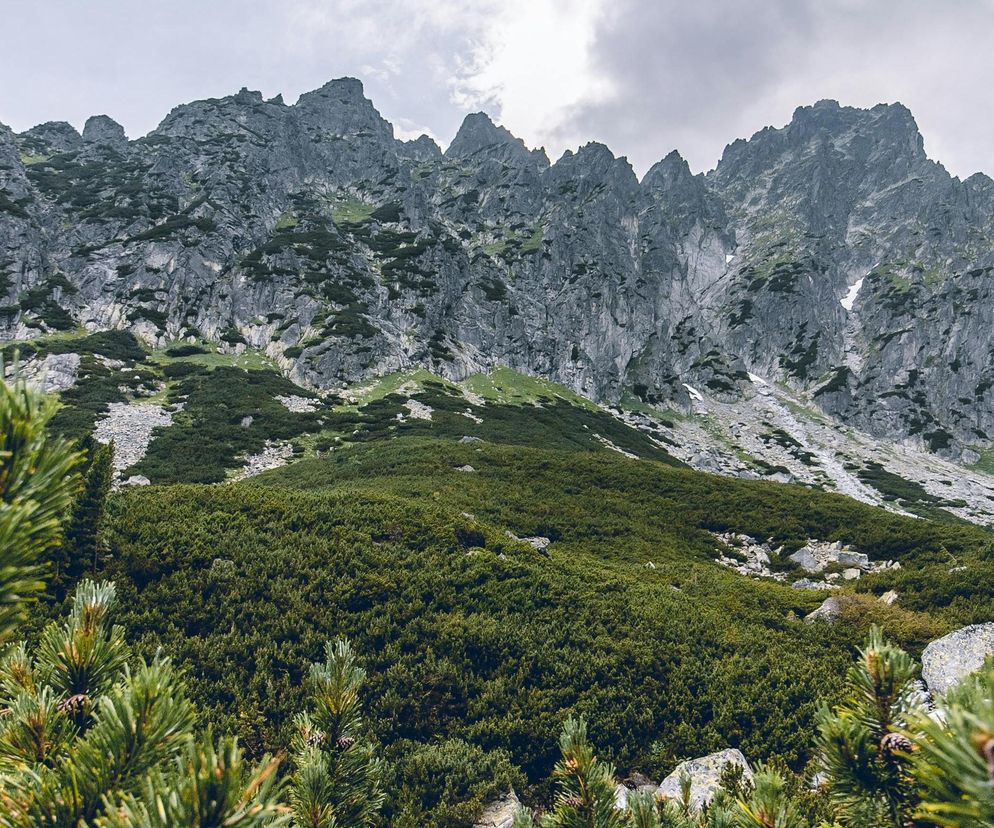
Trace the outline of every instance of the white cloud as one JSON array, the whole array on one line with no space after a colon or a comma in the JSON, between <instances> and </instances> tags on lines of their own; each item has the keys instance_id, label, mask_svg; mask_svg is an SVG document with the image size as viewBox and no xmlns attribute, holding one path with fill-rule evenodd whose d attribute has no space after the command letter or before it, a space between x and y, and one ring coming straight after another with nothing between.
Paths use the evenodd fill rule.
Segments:
<instances>
[{"instance_id":1,"label":"white cloud","mask_svg":"<svg viewBox=\"0 0 994 828\"><path fill-rule=\"evenodd\" d=\"M531 146L545 145L556 154L566 147L560 133L562 123L577 104L598 102L614 92L611 80L596 73L591 50L606 4L604 0L511 0L503 4L450 82L453 102L462 109L487 109Z\"/></svg>"}]
</instances>

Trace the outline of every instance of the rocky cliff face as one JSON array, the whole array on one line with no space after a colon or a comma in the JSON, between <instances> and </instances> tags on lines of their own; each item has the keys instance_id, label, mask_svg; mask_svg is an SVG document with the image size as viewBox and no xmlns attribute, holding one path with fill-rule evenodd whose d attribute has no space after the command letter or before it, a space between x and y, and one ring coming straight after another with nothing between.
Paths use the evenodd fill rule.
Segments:
<instances>
[{"instance_id":1,"label":"rocky cliff face","mask_svg":"<svg viewBox=\"0 0 994 828\"><path fill-rule=\"evenodd\" d=\"M953 455L994 438L994 356L991 333L994 267L994 182L980 174L960 182L926 156L912 115L899 104L858 111L829 101L799 109L789 125L731 143L714 172L695 176L676 152L657 163L640 182L628 162L591 143L553 163L481 114L469 115L445 154L429 139L399 142L354 79L341 79L303 96L293 107L250 91L176 107L150 135L131 142L108 116L90 118L81 136L68 124L48 123L18 135L0 126L0 333L15 339L54 329L128 327L155 346L186 336L263 349L301 384L332 386L419 364L455 379L501 365L551 378L595 399L615 401L630 392L648 402L688 405L688 385L725 400L754 393L749 371L810 394L826 410L881 436L905 438Z\"/></svg>"}]
</instances>

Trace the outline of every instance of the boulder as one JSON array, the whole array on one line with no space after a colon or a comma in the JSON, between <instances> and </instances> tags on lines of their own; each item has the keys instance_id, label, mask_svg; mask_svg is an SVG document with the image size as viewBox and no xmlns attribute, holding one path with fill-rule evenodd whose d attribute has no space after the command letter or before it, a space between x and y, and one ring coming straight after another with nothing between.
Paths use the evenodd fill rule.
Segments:
<instances>
[{"instance_id":1,"label":"boulder","mask_svg":"<svg viewBox=\"0 0 994 828\"><path fill-rule=\"evenodd\" d=\"M521 804L513 788L504 796L489 803L480 817L474 824L474 828L510 828L515 814L521 808Z\"/></svg>"},{"instance_id":2,"label":"boulder","mask_svg":"<svg viewBox=\"0 0 994 828\"><path fill-rule=\"evenodd\" d=\"M893 590L890 590L878 596L880 601L887 605L894 605L898 600L899 596L897 592Z\"/></svg>"},{"instance_id":3,"label":"boulder","mask_svg":"<svg viewBox=\"0 0 994 828\"><path fill-rule=\"evenodd\" d=\"M859 580L862 574L862 570L853 566L852 568L847 568L843 570L842 575L843 579L848 580Z\"/></svg>"},{"instance_id":4,"label":"boulder","mask_svg":"<svg viewBox=\"0 0 994 828\"><path fill-rule=\"evenodd\" d=\"M483 441L480 437L464 435L458 441L459 444L483 443Z\"/></svg>"},{"instance_id":5,"label":"boulder","mask_svg":"<svg viewBox=\"0 0 994 828\"><path fill-rule=\"evenodd\" d=\"M833 596L828 598L816 609L805 617L805 623L812 623L816 621L823 621L827 623L834 623L840 617L842 609L842 604L839 598Z\"/></svg>"},{"instance_id":6,"label":"boulder","mask_svg":"<svg viewBox=\"0 0 994 828\"><path fill-rule=\"evenodd\" d=\"M473 473L476 471L474 467L469 464L457 467L456 466L455 470L460 472L467 473Z\"/></svg>"},{"instance_id":7,"label":"boulder","mask_svg":"<svg viewBox=\"0 0 994 828\"><path fill-rule=\"evenodd\" d=\"M984 623L965 627L930 643L922 653L922 676L931 693L944 693L972 673L980 669L988 656L994 655L994 623Z\"/></svg>"},{"instance_id":8,"label":"boulder","mask_svg":"<svg viewBox=\"0 0 994 828\"><path fill-rule=\"evenodd\" d=\"M820 572L823 568L823 566L810 547L806 546L799 549L789 556L789 560L795 563L807 572L812 573Z\"/></svg>"},{"instance_id":9,"label":"boulder","mask_svg":"<svg viewBox=\"0 0 994 828\"><path fill-rule=\"evenodd\" d=\"M719 788L719 783L723 769L728 763L742 768L744 781L751 782L753 777L752 771L743 754L738 749L726 749L707 756L683 762L676 767L671 774L663 780L656 792L658 797L679 801L681 797L681 778L685 775L691 779L690 803L693 808L699 810L710 802Z\"/></svg>"},{"instance_id":10,"label":"boulder","mask_svg":"<svg viewBox=\"0 0 994 828\"><path fill-rule=\"evenodd\" d=\"M839 551L836 558L837 562L843 565L857 567L863 569L870 568L870 560L866 554L847 551Z\"/></svg>"}]
</instances>

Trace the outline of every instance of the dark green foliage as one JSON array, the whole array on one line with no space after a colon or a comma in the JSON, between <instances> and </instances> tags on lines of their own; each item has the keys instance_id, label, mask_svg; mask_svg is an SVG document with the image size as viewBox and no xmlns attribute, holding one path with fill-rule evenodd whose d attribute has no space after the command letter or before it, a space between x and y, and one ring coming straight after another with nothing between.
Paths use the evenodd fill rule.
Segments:
<instances>
[{"instance_id":1,"label":"dark green foliage","mask_svg":"<svg viewBox=\"0 0 994 828\"><path fill-rule=\"evenodd\" d=\"M175 358L208 353L206 349L200 345L189 343L184 343L171 346L165 350L166 356Z\"/></svg>"},{"instance_id":2,"label":"dark green foliage","mask_svg":"<svg viewBox=\"0 0 994 828\"><path fill-rule=\"evenodd\" d=\"M149 647L163 645L200 678L195 692L219 726L233 726L242 710L259 711L259 743L274 748L285 744L304 669L328 637L347 633L368 654L370 719L393 759L398 745L457 738L488 751L503 748L534 784L546 778L552 766L551 744L565 714L589 713L598 742L611 746L614 761L651 772L732 743L754 758L781 756L798 769L809 755L809 734L818 698L833 698L849 645L863 633L844 624L821 630L789 620L816 607L821 596L742 578L713 564L715 542L700 526L767 537L844 539L878 558L926 559L952 544L967 556L987 534L906 519L824 493L714 477L603 452L565 451L405 437L349 448L263 476L261 485L133 491L117 497L109 534L109 571L128 595L126 624ZM554 538L549 559L508 538L505 532ZM232 562L222 587L212 574L216 558ZM466 463L478 470L469 474L455 470Z\"/></svg>"},{"instance_id":3,"label":"dark green foliage","mask_svg":"<svg viewBox=\"0 0 994 828\"><path fill-rule=\"evenodd\" d=\"M114 448L113 443L104 445L89 438L86 442L87 459L83 471L83 486L73 505L65 529L65 541L60 557L60 564L53 583L61 597L65 592L62 584L76 584L86 571L95 571L98 561L99 535L112 480Z\"/></svg>"},{"instance_id":4,"label":"dark green foliage","mask_svg":"<svg viewBox=\"0 0 994 828\"><path fill-rule=\"evenodd\" d=\"M372 220L380 222L396 222L400 220L402 209L400 204L392 202L380 207L373 211L370 217Z\"/></svg>"},{"instance_id":5,"label":"dark green foliage","mask_svg":"<svg viewBox=\"0 0 994 828\"><path fill-rule=\"evenodd\" d=\"M426 744L401 740L395 744L391 752L396 768L388 810L389 822L399 828L420 828L426 824L443 828L460 828L476 821L487 803L513 789L521 790L525 783L523 775L512 765L506 752L501 750L486 752L477 746L460 739L450 739Z\"/></svg>"},{"instance_id":6,"label":"dark green foliage","mask_svg":"<svg viewBox=\"0 0 994 828\"><path fill-rule=\"evenodd\" d=\"M6 346L2 351L3 359L8 362L12 359L15 351L19 352L23 359L33 356L43 357L49 354L77 353L98 355L111 359L140 363L145 360L147 354L132 333L125 331L113 330L94 333L80 338L66 339L36 340L29 342Z\"/></svg>"},{"instance_id":7,"label":"dark green foliage","mask_svg":"<svg viewBox=\"0 0 994 828\"><path fill-rule=\"evenodd\" d=\"M170 400L186 402L184 409L175 416L172 425L158 429L144 459L125 473L145 475L154 482L217 482L224 479L226 470L240 465L239 455L260 452L267 440L284 440L321 428L318 414L290 413L274 396L307 393L272 371L249 371L228 367L218 367L211 371L192 369L172 370L172 376L179 379L178 385L171 391Z\"/></svg>"},{"instance_id":8,"label":"dark green foliage","mask_svg":"<svg viewBox=\"0 0 994 828\"><path fill-rule=\"evenodd\" d=\"M626 451L674 465L681 465L643 434L624 425L606 413L578 407L562 399L544 398L540 404L479 406L468 402L462 394L437 383L429 383L414 398L434 409L431 420L410 419L400 422L396 415L406 413L405 396L391 395L365 406L354 420L359 431L347 439L358 441L378 440L394 436L417 435L458 438L469 435L497 443L525 445L559 450L580 451L602 450L604 445L597 436L605 438ZM466 417L467 413L483 422Z\"/></svg>"},{"instance_id":9,"label":"dark green foliage","mask_svg":"<svg viewBox=\"0 0 994 828\"><path fill-rule=\"evenodd\" d=\"M907 480L893 473L889 472L880 464L876 462L869 462L858 474L860 480L874 488L882 494L885 499L903 501L910 503L940 503L941 499L929 494L919 483Z\"/></svg>"},{"instance_id":10,"label":"dark green foliage","mask_svg":"<svg viewBox=\"0 0 994 828\"><path fill-rule=\"evenodd\" d=\"M115 599L114 585L85 581L78 587L68 621L48 624L32 653L23 642L0 659L0 703L7 714L0 721L0 825L4 828L92 825L102 828L165 828L180 825L226 825L253 828L269 825L280 812L274 797L274 762L264 761L254 772L246 773L234 741L226 740L216 749L210 733L194 735L195 710L188 701L183 682L166 658L133 664L121 628L109 622Z\"/></svg>"}]
</instances>

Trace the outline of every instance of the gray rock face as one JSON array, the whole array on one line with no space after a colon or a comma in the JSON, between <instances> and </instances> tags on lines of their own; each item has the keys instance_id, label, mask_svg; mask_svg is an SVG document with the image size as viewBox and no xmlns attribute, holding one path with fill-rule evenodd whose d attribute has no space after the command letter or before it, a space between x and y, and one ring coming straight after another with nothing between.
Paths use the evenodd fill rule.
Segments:
<instances>
[{"instance_id":1,"label":"gray rock face","mask_svg":"<svg viewBox=\"0 0 994 828\"><path fill-rule=\"evenodd\" d=\"M718 789L722 771L729 764L743 768L743 781L751 782L753 777L752 770L743 754L738 749L727 749L699 758L686 761L677 766L672 773L663 780L656 792L659 797L680 801L681 797L680 779L688 775L691 781L690 801L693 808L698 810L711 801Z\"/></svg>"},{"instance_id":2,"label":"gray rock face","mask_svg":"<svg viewBox=\"0 0 994 828\"><path fill-rule=\"evenodd\" d=\"M994 623L967 626L930 643L922 653L922 676L929 690L934 693L944 693L968 676L983 667L986 658L994 654Z\"/></svg>"},{"instance_id":3,"label":"gray rock face","mask_svg":"<svg viewBox=\"0 0 994 828\"><path fill-rule=\"evenodd\" d=\"M515 792L511 790L508 794L488 804L480 818L474 824L474 828L509 828L512 824L515 813L521 808L521 804Z\"/></svg>"},{"instance_id":4,"label":"gray rock face","mask_svg":"<svg viewBox=\"0 0 994 828\"><path fill-rule=\"evenodd\" d=\"M127 144L127 138L123 127L111 118L105 115L95 115L87 119L82 134L82 140L87 143L103 144L110 147L121 148Z\"/></svg>"},{"instance_id":5,"label":"gray rock face","mask_svg":"<svg viewBox=\"0 0 994 828\"><path fill-rule=\"evenodd\" d=\"M236 349L243 342L263 350L302 385L337 386L401 368L425 367L455 379L500 366L547 377L591 398L614 403L629 392L647 401L688 408L693 387L718 400L757 394L748 372L811 394L820 407L877 436L905 439L952 457L994 438L994 361L989 320L994 298L994 182L979 174L961 182L927 157L912 115L900 104L857 110L826 101L798 109L789 125L731 143L714 172L698 176L673 152L638 180L627 161L593 142L553 163L480 113L469 115L444 155L429 138L400 142L355 81L344 77L302 96L293 107L250 91L175 107L150 135L128 142L119 125L103 115L89 119L82 137L67 123L47 123L18 135L0 126L0 338L24 337L81 324L93 329L127 327L155 345L193 334Z\"/></svg>"},{"instance_id":6,"label":"gray rock face","mask_svg":"<svg viewBox=\"0 0 994 828\"><path fill-rule=\"evenodd\" d=\"M805 617L805 623L813 623L819 621L827 623L834 623L841 617L842 609L842 603L839 598L833 596L826 599L820 606Z\"/></svg>"}]
</instances>

